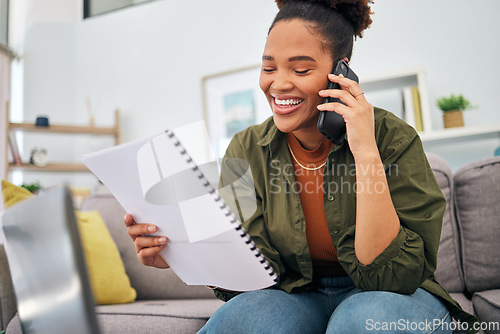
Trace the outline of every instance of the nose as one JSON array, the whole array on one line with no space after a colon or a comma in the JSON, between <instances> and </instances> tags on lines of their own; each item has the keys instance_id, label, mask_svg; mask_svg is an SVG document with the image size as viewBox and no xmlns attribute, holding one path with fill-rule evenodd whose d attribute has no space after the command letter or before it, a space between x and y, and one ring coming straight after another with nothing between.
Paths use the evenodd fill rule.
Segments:
<instances>
[{"instance_id":1,"label":"nose","mask_svg":"<svg viewBox=\"0 0 500 334\"><path fill-rule=\"evenodd\" d=\"M290 90L293 88L293 84L289 76L286 72L282 71L277 72L271 85L271 88L278 92Z\"/></svg>"}]
</instances>

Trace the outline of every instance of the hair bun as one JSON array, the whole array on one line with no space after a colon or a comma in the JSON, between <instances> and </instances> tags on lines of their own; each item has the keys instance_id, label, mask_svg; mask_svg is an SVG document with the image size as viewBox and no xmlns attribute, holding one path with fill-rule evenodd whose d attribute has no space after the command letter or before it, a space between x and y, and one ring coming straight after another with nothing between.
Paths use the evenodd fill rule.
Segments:
<instances>
[{"instance_id":1,"label":"hair bun","mask_svg":"<svg viewBox=\"0 0 500 334\"><path fill-rule=\"evenodd\" d=\"M320 4L337 11L353 26L354 36L358 37L362 37L362 32L370 26L372 22L370 15L373 14L370 7L374 0L275 0L276 4L279 9L285 4L295 2L307 2Z\"/></svg>"}]
</instances>

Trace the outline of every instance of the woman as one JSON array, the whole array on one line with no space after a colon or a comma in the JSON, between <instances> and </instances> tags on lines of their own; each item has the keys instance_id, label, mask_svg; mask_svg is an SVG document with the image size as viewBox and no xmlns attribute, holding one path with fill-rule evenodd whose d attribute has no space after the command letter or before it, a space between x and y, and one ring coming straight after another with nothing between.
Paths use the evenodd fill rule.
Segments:
<instances>
[{"instance_id":1,"label":"woman","mask_svg":"<svg viewBox=\"0 0 500 334\"><path fill-rule=\"evenodd\" d=\"M273 109L273 117L236 135L227 149L225 160L242 159L250 164L257 197L257 212L242 224L280 277L277 285L269 289L242 293L215 288L216 296L228 302L219 309L200 333L357 333L372 332L395 333L450 333L451 317L472 323L476 319L462 310L433 278L445 202L425 157L420 139L413 129L391 114L368 103L357 83L346 78L329 74L339 59L350 61L354 37L362 37L362 33L371 23L369 1L298 1L277 1L280 10L271 26L262 58L260 85ZM125 219L129 234L134 241L139 260L144 264L166 269L169 265L158 255L167 239L143 236L156 230L155 226L138 224L128 215ZM346 125L346 139L342 145L334 146L317 129L319 111L336 112L344 118ZM322 103L325 97L339 98L343 103ZM337 82L342 89L326 89L328 81ZM223 173L233 173L231 163L224 163Z\"/></svg>"}]
</instances>

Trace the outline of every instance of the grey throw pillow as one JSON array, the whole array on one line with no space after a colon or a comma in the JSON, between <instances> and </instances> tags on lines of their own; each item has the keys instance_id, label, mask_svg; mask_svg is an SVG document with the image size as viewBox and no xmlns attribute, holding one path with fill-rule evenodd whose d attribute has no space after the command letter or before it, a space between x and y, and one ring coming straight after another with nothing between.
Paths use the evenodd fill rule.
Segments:
<instances>
[{"instance_id":1,"label":"grey throw pillow","mask_svg":"<svg viewBox=\"0 0 500 334\"><path fill-rule=\"evenodd\" d=\"M500 157L495 157L474 162L464 166L455 172L454 180L457 215L462 234L463 261L465 284L468 292L474 292L500 288L500 258L499 254L500 244Z\"/></svg>"}]
</instances>

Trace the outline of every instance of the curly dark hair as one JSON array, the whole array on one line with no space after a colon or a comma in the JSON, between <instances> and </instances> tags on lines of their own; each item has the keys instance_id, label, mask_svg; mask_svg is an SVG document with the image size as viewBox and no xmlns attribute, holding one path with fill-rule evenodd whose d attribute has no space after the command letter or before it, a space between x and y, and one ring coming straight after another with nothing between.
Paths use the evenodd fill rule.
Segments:
<instances>
[{"instance_id":1,"label":"curly dark hair","mask_svg":"<svg viewBox=\"0 0 500 334\"><path fill-rule=\"evenodd\" d=\"M324 49L331 52L333 60L336 61L344 57L351 58L354 39L358 37L362 39L363 33L372 23L370 16L372 13L370 5L374 0L275 0L280 10L276 16L269 30L269 33L277 22L282 21L288 21L294 19L300 19L306 21L317 32L321 35L324 41Z\"/></svg>"}]
</instances>

